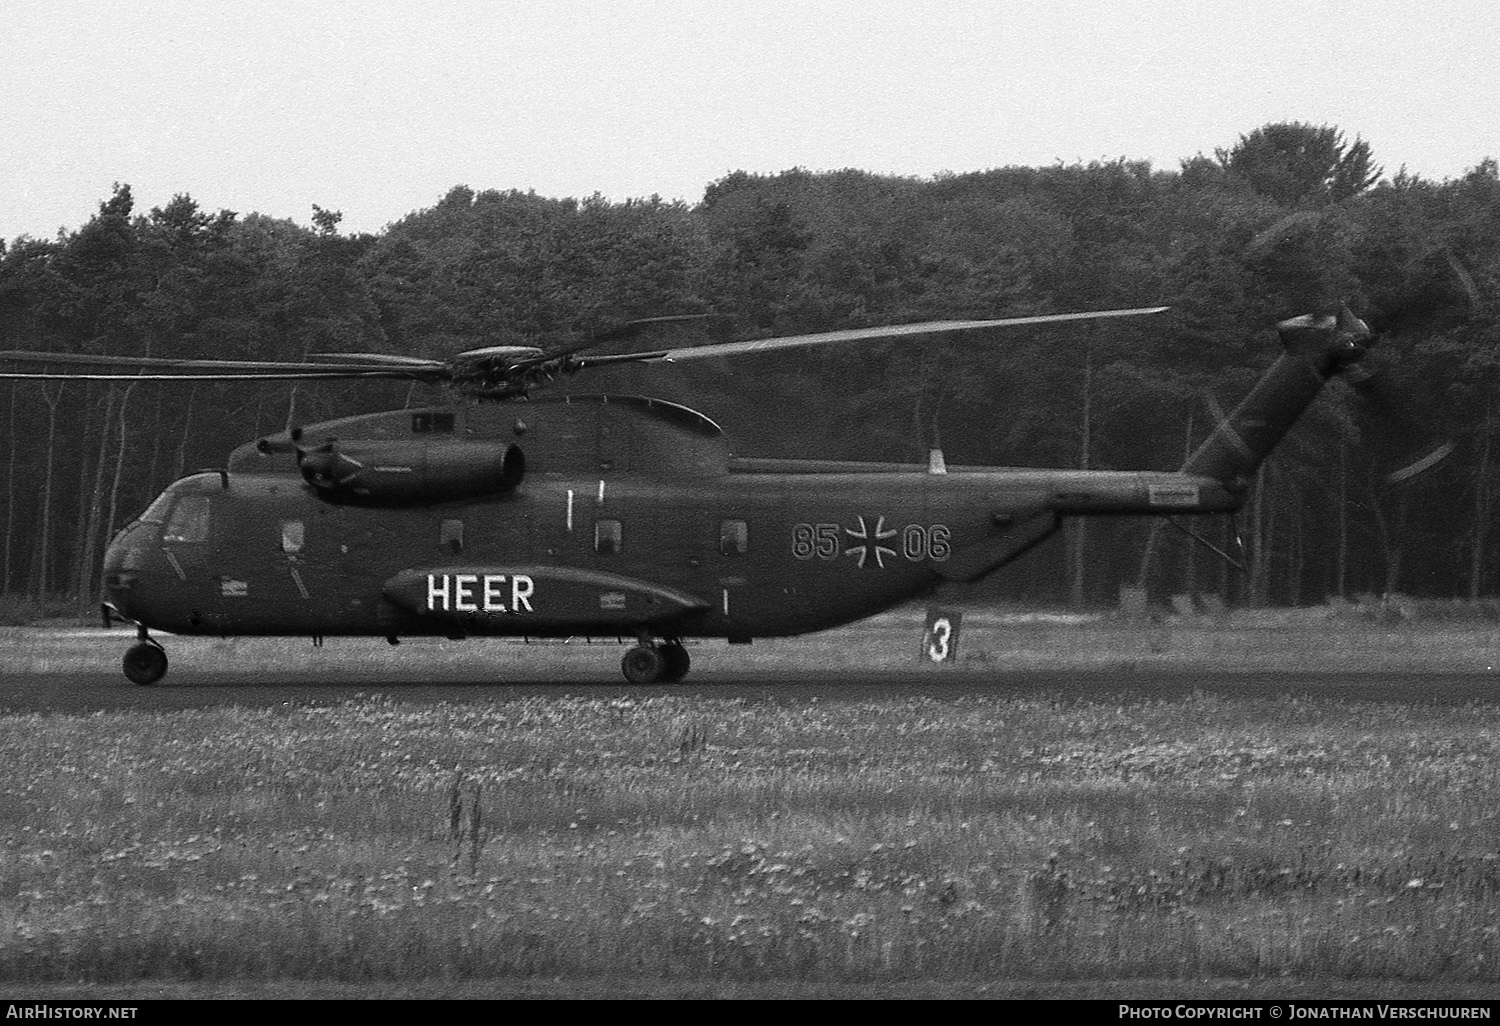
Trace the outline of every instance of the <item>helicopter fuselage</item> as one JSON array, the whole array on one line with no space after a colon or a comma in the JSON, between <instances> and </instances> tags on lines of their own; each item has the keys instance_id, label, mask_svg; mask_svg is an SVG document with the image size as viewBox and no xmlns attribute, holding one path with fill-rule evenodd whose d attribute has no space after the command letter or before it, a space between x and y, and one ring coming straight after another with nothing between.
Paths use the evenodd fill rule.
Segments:
<instances>
[{"instance_id":1,"label":"helicopter fuselage","mask_svg":"<svg viewBox=\"0 0 1500 1026\"><path fill-rule=\"evenodd\" d=\"M731 458L718 424L684 405L636 396L567 396L515 404L486 403L399 411L329 422L248 443L235 450L225 470L180 479L112 541L104 566L105 618L135 622L141 641L126 655L125 673L140 684L161 678L167 661L147 629L214 635L532 636L615 635L638 640L621 663L631 681L679 680L688 670L684 638L722 638L736 642L816 631L869 616L950 581L975 581L1026 553L1071 516L1229 513L1243 504L1251 475L1329 379L1361 357L1370 335L1353 315L1294 318L1277 325L1286 352L1176 472L945 467L939 453L924 466Z\"/></svg>"},{"instance_id":2,"label":"helicopter fuselage","mask_svg":"<svg viewBox=\"0 0 1500 1026\"><path fill-rule=\"evenodd\" d=\"M237 449L226 471L196 474L176 482L111 544L104 567L106 600L118 617L171 633L224 635L507 636L606 635L743 640L807 633L860 619L922 594L944 580L973 580L1003 565L1052 533L1067 513L1148 514L1232 510L1240 498L1212 479L1172 473L1100 472L733 459L713 422L674 403L619 396L578 397L506 407L480 405L401 411L306 427L297 445L381 445L386 464L360 467L400 482L440 447L488 441L498 451L517 446L525 452L525 477L496 485L496 493L435 504L389 504L378 486L364 495L328 495L296 473L287 437ZM404 464L390 454L410 445Z\"/></svg>"}]
</instances>

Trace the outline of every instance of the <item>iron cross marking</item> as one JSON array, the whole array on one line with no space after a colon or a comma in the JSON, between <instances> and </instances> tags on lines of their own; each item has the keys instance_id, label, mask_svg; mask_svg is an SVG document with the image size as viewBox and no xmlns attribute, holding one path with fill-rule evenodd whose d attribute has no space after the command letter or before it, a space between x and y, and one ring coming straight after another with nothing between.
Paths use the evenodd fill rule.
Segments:
<instances>
[{"instance_id":1,"label":"iron cross marking","mask_svg":"<svg viewBox=\"0 0 1500 1026\"><path fill-rule=\"evenodd\" d=\"M886 554L896 558L897 553L894 548L880 544L884 540L894 538L897 533L896 529L885 529L883 516L879 517L873 531L870 530L864 517L859 515L859 531L845 528L845 534L864 543L848 546L843 553L847 556L857 556L857 567L863 569L869 556L873 555L878 568L884 569L883 559Z\"/></svg>"}]
</instances>

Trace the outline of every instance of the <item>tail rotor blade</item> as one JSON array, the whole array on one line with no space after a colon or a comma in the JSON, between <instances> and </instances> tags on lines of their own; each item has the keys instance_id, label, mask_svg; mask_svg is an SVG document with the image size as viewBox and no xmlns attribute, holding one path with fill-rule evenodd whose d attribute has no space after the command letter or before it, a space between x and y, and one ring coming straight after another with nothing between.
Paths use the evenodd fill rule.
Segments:
<instances>
[{"instance_id":1,"label":"tail rotor blade","mask_svg":"<svg viewBox=\"0 0 1500 1026\"><path fill-rule=\"evenodd\" d=\"M1401 484L1426 472L1436 466L1450 455L1456 446L1451 439L1440 443L1425 455L1402 467L1387 474L1386 481L1390 484Z\"/></svg>"},{"instance_id":2,"label":"tail rotor blade","mask_svg":"<svg viewBox=\"0 0 1500 1026\"><path fill-rule=\"evenodd\" d=\"M1381 461L1394 467L1385 474L1386 483L1394 485L1409 482L1435 468L1454 451L1455 442L1448 438L1433 438L1428 416L1423 415L1409 391L1396 385L1385 368L1365 366L1354 367L1347 379L1373 422L1373 428L1369 433L1383 454L1390 453Z\"/></svg>"}]
</instances>

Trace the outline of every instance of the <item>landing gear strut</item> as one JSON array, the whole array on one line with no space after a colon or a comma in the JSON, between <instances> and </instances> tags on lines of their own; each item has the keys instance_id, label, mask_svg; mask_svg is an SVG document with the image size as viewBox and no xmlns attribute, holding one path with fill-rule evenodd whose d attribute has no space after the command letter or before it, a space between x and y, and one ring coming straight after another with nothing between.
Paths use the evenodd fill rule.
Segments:
<instances>
[{"instance_id":1,"label":"landing gear strut","mask_svg":"<svg viewBox=\"0 0 1500 1026\"><path fill-rule=\"evenodd\" d=\"M160 680L167 673L168 661L165 651L160 643L147 636L143 628L139 634L140 640L127 651L124 657L122 666L125 676L136 685L149 686Z\"/></svg>"},{"instance_id":2,"label":"landing gear strut","mask_svg":"<svg viewBox=\"0 0 1500 1026\"><path fill-rule=\"evenodd\" d=\"M674 683L684 678L690 669L690 656L680 640L671 639L659 644L644 641L630 648L622 658L621 665L625 677L631 684Z\"/></svg>"}]
</instances>

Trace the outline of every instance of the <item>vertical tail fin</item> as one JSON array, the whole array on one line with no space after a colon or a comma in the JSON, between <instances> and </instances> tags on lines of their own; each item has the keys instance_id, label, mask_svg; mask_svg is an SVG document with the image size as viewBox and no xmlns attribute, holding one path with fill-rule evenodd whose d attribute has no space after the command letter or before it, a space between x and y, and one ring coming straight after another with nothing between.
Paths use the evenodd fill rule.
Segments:
<instances>
[{"instance_id":1,"label":"vertical tail fin","mask_svg":"<svg viewBox=\"0 0 1500 1026\"><path fill-rule=\"evenodd\" d=\"M1181 469L1184 473L1207 476L1225 482L1248 480L1331 377L1360 358L1373 337L1367 326L1345 307L1336 317L1306 315L1281 322L1276 326L1286 351L1227 418L1222 419L1210 437L1191 455Z\"/></svg>"}]
</instances>

